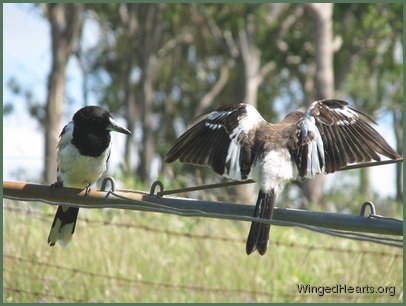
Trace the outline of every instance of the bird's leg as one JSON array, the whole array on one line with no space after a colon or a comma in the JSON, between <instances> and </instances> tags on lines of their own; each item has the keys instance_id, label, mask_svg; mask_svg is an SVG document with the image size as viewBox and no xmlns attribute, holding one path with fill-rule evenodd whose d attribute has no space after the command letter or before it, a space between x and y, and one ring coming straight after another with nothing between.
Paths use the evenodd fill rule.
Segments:
<instances>
[{"instance_id":1,"label":"bird's leg","mask_svg":"<svg viewBox=\"0 0 406 306\"><path fill-rule=\"evenodd\" d=\"M91 190L90 186L92 185L90 183L86 186L85 190L86 189L85 193L86 197L90 192Z\"/></svg>"},{"instance_id":2,"label":"bird's leg","mask_svg":"<svg viewBox=\"0 0 406 306\"><path fill-rule=\"evenodd\" d=\"M50 189L52 194L53 193L54 193L57 188L62 187L63 187L63 182L61 181L56 181L55 183L51 184Z\"/></svg>"}]
</instances>

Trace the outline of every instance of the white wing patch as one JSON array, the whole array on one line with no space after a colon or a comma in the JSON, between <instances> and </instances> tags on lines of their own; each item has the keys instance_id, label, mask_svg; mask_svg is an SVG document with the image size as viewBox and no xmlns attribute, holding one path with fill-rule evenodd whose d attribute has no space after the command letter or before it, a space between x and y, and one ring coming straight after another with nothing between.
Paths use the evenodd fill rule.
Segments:
<instances>
[{"instance_id":1,"label":"white wing patch","mask_svg":"<svg viewBox=\"0 0 406 306\"><path fill-rule=\"evenodd\" d=\"M238 129L239 129L247 134L252 128L256 126L259 122L264 121L263 117L262 117L256 109L251 105L246 105L246 116L242 118L239 120L239 124L237 128Z\"/></svg>"},{"instance_id":2,"label":"white wing patch","mask_svg":"<svg viewBox=\"0 0 406 306\"><path fill-rule=\"evenodd\" d=\"M212 120L221 119L219 118L225 117L232 113L234 111L215 111L211 113L207 116L207 119Z\"/></svg>"},{"instance_id":3,"label":"white wing patch","mask_svg":"<svg viewBox=\"0 0 406 306\"><path fill-rule=\"evenodd\" d=\"M330 108L324 105L320 105L322 101L316 101L311 104L311 105L305 114L305 117L310 117L314 115L318 115L320 113L313 114L314 111L319 105L321 109L328 109L329 112L337 114L336 115L336 119L344 117L344 119L340 119L334 122L334 124L339 125L347 125L347 126L354 123L359 119L359 115L353 110L345 105L340 108ZM324 122L322 123L326 124L328 123Z\"/></svg>"},{"instance_id":4,"label":"white wing patch","mask_svg":"<svg viewBox=\"0 0 406 306\"><path fill-rule=\"evenodd\" d=\"M226 164L229 163L230 167L229 171L224 173L225 176L236 180L241 180L240 161L239 163L241 147L237 142L233 141L231 141L228 149L228 153L226 159Z\"/></svg>"},{"instance_id":5,"label":"white wing patch","mask_svg":"<svg viewBox=\"0 0 406 306\"><path fill-rule=\"evenodd\" d=\"M340 116L343 116L347 119L341 120L339 120L335 123L338 125L349 125L355 123L359 117L357 113L356 113L351 109L345 106L344 105L343 109L338 108L334 109L331 109L332 112L336 113Z\"/></svg>"},{"instance_id":6,"label":"white wing patch","mask_svg":"<svg viewBox=\"0 0 406 306\"><path fill-rule=\"evenodd\" d=\"M209 128L215 130L215 129L219 129L223 126L220 124L214 124L207 122L205 122L205 126Z\"/></svg>"},{"instance_id":7,"label":"white wing patch","mask_svg":"<svg viewBox=\"0 0 406 306\"><path fill-rule=\"evenodd\" d=\"M306 112L303 119L299 124L299 126L302 132L303 138L309 137L310 141L307 143L308 147L307 162L307 166L305 178L313 178L316 174L325 172L325 166L324 148L322 139L319 131L315 124L315 118L308 112ZM323 165L322 167L319 165Z\"/></svg>"},{"instance_id":8,"label":"white wing patch","mask_svg":"<svg viewBox=\"0 0 406 306\"><path fill-rule=\"evenodd\" d=\"M231 140L226 158L226 165L229 164L229 169L226 167L224 175L229 178L237 180L241 180L240 156L241 148L241 140L248 135L249 131L253 128L260 122L265 120L263 118L254 107L250 105L246 105L246 114L240 118L237 126L232 132L229 136Z\"/></svg>"},{"instance_id":9,"label":"white wing patch","mask_svg":"<svg viewBox=\"0 0 406 306\"><path fill-rule=\"evenodd\" d=\"M308 149L307 156L303 156L303 158L307 158L307 165L305 178L313 178L316 174L325 172L325 159L323 142L319 131L316 125L316 120L320 121L323 124L329 126L335 125L340 126L348 126L357 122L359 115L353 110L339 102L336 107L331 107L323 104L324 100L313 102L309 108L305 113L302 120L299 124L300 130L301 128L302 140L307 142Z\"/></svg>"}]
</instances>

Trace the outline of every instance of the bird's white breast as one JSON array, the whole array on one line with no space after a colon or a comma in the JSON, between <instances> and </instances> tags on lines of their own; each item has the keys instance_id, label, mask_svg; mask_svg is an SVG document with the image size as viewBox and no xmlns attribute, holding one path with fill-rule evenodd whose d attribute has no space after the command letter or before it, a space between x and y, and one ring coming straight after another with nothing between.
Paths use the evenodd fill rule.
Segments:
<instances>
[{"instance_id":1,"label":"bird's white breast","mask_svg":"<svg viewBox=\"0 0 406 306\"><path fill-rule=\"evenodd\" d=\"M256 179L260 184L260 188L265 192L275 189L276 192L281 191L285 183L297 177L297 168L291 160L291 156L287 148L278 148L277 149L273 149L266 152L261 160L257 162L256 167L256 172L260 176Z\"/></svg>"},{"instance_id":2,"label":"bird's white breast","mask_svg":"<svg viewBox=\"0 0 406 306\"><path fill-rule=\"evenodd\" d=\"M83 188L96 182L106 170L106 165L111 149L111 143L109 146L99 157L82 156L77 148L73 145L71 143L73 131L73 123L69 123L65 129L65 133L61 137L58 147L58 179L62 180L65 187L72 187Z\"/></svg>"}]
</instances>

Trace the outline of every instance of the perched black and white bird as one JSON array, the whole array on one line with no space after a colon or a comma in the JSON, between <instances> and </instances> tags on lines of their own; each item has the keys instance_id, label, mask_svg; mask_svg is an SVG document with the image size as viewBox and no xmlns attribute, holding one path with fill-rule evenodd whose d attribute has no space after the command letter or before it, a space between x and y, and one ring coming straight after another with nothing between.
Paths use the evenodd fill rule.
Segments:
<instances>
[{"instance_id":1,"label":"perched black and white bird","mask_svg":"<svg viewBox=\"0 0 406 306\"><path fill-rule=\"evenodd\" d=\"M108 111L98 106L86 106L77 111L70 122L64 127L61 133L57 149L57 159L58 163L57 178L57 182L52 185L53 189L59 186L81 188L88 188L100 178L105 171L110 154L111 148L111 138L110 131L114 131L126 134L131 134L130 131L116 123ZM58 206L50 232L48 239L48 244L53 247L58 240L65 247L70 241L74 232L79 209L74 207L64 206Z\"/></svg>"},{"instance_id":2,"label":"perched black and white bird","mask_svg":"<svg viewBox=\"0 0 406 306\"><path fill-rule=\"evenodd\" d=\"M332 173L351 163L380 160L379 154L392 159L399 158L398 154L391 148L385 140L370 124L376 122L367 115L348 106L346 102L339 100L322 100L313 102L306 112L295 111L287 115L281 122L274 124L265 121L253 106L246 104L228 105L198 117L194 123L184 134L180 136L167 154L166 162L172 162L178 159L182 162L200 165L209 165L216 173L235 180L245 180L251 177L260 185L254 216L267 219L272 219L275 198L286 182L300 178L312 178L319 173ZM252 222L246 245L246 251L248 255L257 250L262 256L266 251L268 246L270 226L264 223Z\"/></svg>"}]
</instances>

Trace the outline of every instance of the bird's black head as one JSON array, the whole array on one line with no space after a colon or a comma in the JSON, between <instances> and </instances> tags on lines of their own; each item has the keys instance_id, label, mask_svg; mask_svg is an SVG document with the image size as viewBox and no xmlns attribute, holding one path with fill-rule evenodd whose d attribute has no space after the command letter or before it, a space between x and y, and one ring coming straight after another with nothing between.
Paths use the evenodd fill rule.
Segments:
<instances>
[{"instance_id":1,"label":"bird's black head","mask_svg":"<svg viewBox=\"0 0 406 306\"><path fill-rule=\"evenodd\" d=\"M114 131L126 134L132 134L129 130L117 124L113 119L109 112L103 108L98 106L86 106L77 111L73 117L74 124L76 129L90 131L97 133L107 133L111 131Z\"/></svg>"},{"instance_id":2,"label":"bird's black head","mask_svg":"<svg viewBox=\"0 0 406 306\"><path fill-rule=\"evenodd\" d=\"M126 134L131 134L131 132L125 128L117 124L113 119L108 111L98 106L86 106L75 113L73 117L74 128L73 131L73 136L71 142L79 151L83 155L97 157L101 155L109 147L111 138L110 131L114 131Z\"/></svg>"}]
</instances>

